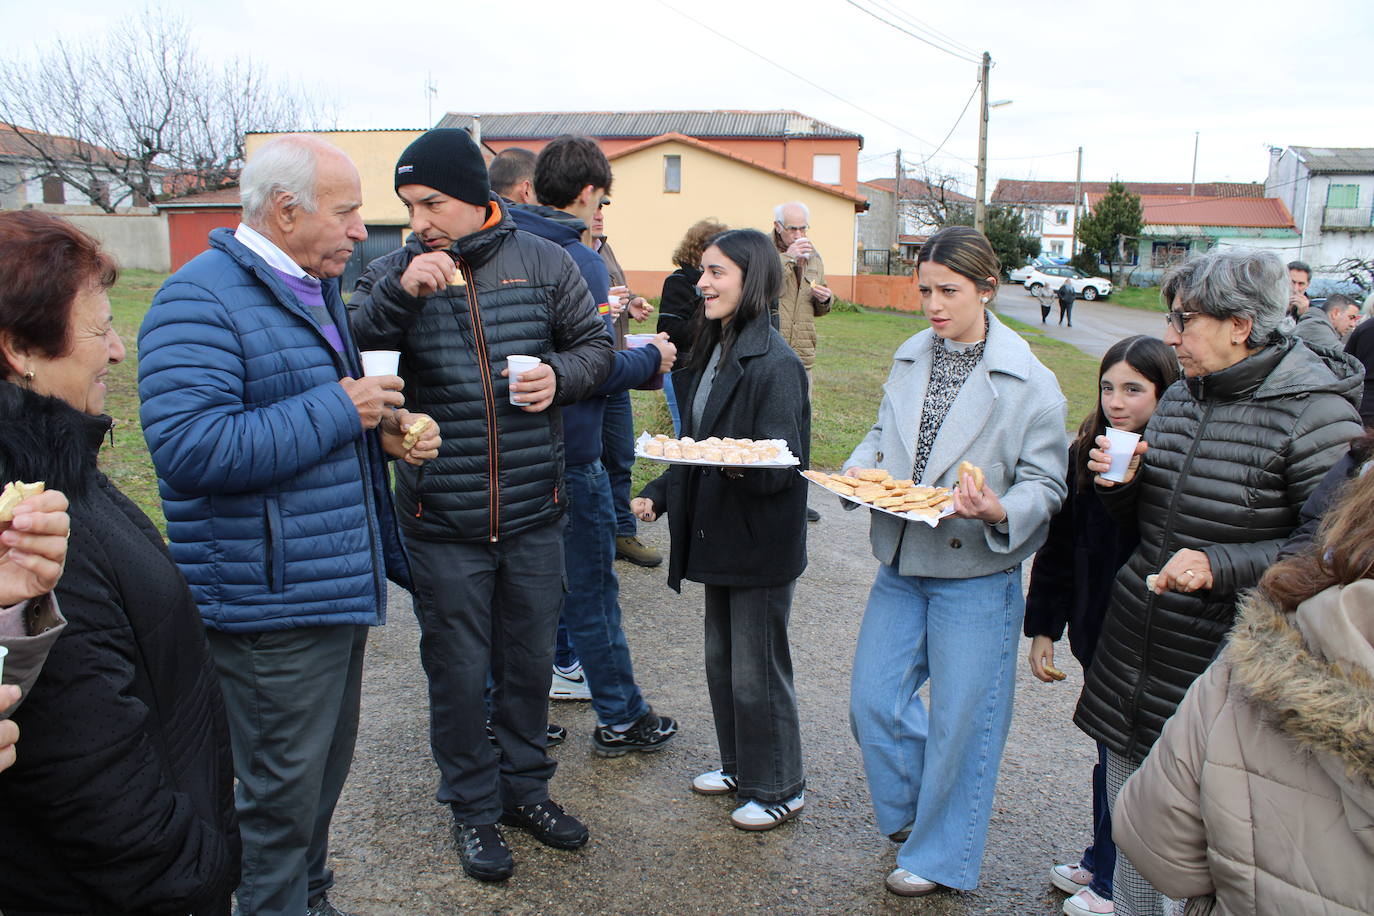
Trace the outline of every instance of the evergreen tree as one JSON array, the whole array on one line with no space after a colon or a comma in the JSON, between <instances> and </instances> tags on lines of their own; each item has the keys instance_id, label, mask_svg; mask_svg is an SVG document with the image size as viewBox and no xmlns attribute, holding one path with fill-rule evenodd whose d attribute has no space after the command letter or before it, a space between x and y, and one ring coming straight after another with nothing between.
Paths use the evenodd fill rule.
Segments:
<instances>
[{"instance_id":1,"label":"evergreen tree","mask_svg":"<svg viewBox=\"0 0 1374 916\"><path fill-rule=\"evenodd\" d=\"M1112 181L1104 197L1079 221L1078 238L1086 249L1096 252L1108 267L1110 278L1115 286L1119 284L1115 267L1126 260L1126 246L1137 242L1143 223L1143 211L1139 195L1129 192L1121 181Z\"/></svg>"}]
</instances>

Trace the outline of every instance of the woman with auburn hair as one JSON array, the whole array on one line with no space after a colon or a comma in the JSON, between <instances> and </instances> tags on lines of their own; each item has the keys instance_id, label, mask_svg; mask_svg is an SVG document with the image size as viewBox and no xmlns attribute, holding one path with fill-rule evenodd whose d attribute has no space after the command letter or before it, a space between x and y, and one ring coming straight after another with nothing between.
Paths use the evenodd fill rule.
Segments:
<instances>
[{"instance_id":1,"label":"woman with auburn hair","mask_svg":"<svg viewBox=\"0 0 1374 916\"><path fill-rule=\"evenodd\" d=\"M801 812L805 801L799 720L788 637L788 623L796 581L806 567L806 481L795 470L672 465L632 502L635 513L647 522L667 513L670 530L669 586L679 591L682 578L704 584L706 673L722 766L693 778L691 788L699 794L738 794L731 825L744 830L769 830ZM807 466L811 412L803 365L769 320L768 310L781 284L781 266L769 238L756 230L732 230L713 237L700 258L703 316L688 365L674 373L683 408L683 434L699 440L711 437L784 440L803 467Z\"/></svg>"},{"instance_id":2,"label":"woman with auburn hair","mask_svg":"<svg viewBox=\"0 0 1374 916\"><path fill-rule=\"evenodd\" d=\"M1091 664L1116 572L1136 547L1138 533L1116 525L1093 489L1093 474L1085 468L1097 438L1108 427L1140 434L1164 392L1178 379L1179 368L1173 351L1160 339L1141 335L1120 340L1109 348L1100 361L1097 403L1081 424L1069 452L1068 497L1051 521L1047 539L1034 558L1026 601L1024 634L1032 640L1029 661L1033 676L1049 684L1065 677L1054 667L1056 643L1067 628L1072 652L1085 672ZM1105 747L1098 745L1099 762L1091 771L1093 840L1076 862L1053 865L1049 873L1052 884L1070 896L1062 909L1070 916L1113 913L1112 881L1115 858L1105 780Z\"/></svg>"},{"instance_id":3,"label":"woman with auburn hair","mask_svg":"<svg viewBox=\"0 0 1374 916\"><path fill-rule=\"evenodd\" d=\"M701 310L702 296L696 285L701 275L701 257L710 239L728 230L727 226L713 219L701 219L689 228L672 255L672 261L678 268L664 279L656 331L668 334L670 342L677 348L677 365L684 366L690 362L692 344ZM681 417L670 374L665 374L663 388L665 398L669 408L675 435L681 432Z\"/></svg>"},{"instance_id":4,"label":"woman with auburn hair","mask_svg":"<svg viewBox=\"0 0 1374 916\"><path fill-rule=\"evenodd\" d=\"M1374 631L1374 475L1366 472L1348 484L1323 528L1317 549L1278 563L1241 601L1238 620L1219 658L1192 686L1144 762L1121 788L1114 819L1115 840L1150 885L1172 898L1189 898L1189 912L1273 916L1301 913L1374 913Z\"/></svg>"},{"instance_id":5,"label":"woman with auburn hair","mask_svg":"<svg viewBox=\"0 0 1374 916\"><path fill-rule=\"evenodd\" d=\"M62 219L37 211L0 213L0 480L44 481L70 499L70 555L54 591L67 620L66 631L52 644L42 670L13 716L23 732L18 760L0 779L0 906L7 914L227 913L240 872L240 843L233 800L233 770L225 710L198 610L156 527L98 469L96 456L113 423L104 410L110 367L125 357L106 292L116 279L115 265L94 240Z\"/></svg>"},{"instance_id":6,"label":"woman with auburn hair","mask_svg":"<svg viewBox=\"0 0 1374 916\"><path fill-rule=\"evenodd\" d=\"M1024 609L1020 563L1037 550L1065 496L1066 403L1055 377L1035 357L1024 340L987 310L996 293L1000 266L987 238L969 227L947 227L930 238L918 254L918 285L930 327L898 346L874 426L845 463L848 474L873 467L922 485L957 486L953 515L933 527L873 511L869 538L880 565L865 610L855 654L850 718L861 749L880 831L900 845L886 888L900 896L922 896L942 888L973 889L978 882L999 763L1011 718L1019 629ZM917 692L929 679L932 699L929 711ZM960 465L965 460L982 469L982 483Z\"/></svg>"}]
</instances>

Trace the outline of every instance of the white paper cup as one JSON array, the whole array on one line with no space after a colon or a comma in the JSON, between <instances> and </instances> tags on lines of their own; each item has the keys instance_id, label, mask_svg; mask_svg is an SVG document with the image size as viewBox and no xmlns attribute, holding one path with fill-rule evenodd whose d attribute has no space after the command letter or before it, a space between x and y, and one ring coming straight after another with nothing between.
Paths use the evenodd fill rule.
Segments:
<instances>
[{"instance_id":1,"label":"white paper cup","mask_svg":"<svg viewBox=\"0 0 1374 916\"><path fill-rule=\"evenodd\" d=\"M522 374L533 369L540 364L541 360L536 357L521 355L512 355L507 358L508 382L513 383L517 382ZM517 399L517 393L512 389L509 393L509 402L513 405L522 406L527 402Z\"/></svg>"},{"instance_id":2,"label":"white paper cup","mask_svg":"<svg viewBox=\"0 0 1374 916\"><path fill-rule=\"evenodd\" d=\"M1130 463L1134 455L1135 448L1141 438L1140 434L1114 428L1108 426L1104 431L1109 441L1108 454L1111 461L1111 467L1107 472L1101 475L1104 480L1123 482Z\"/></svg>"},{"instance_id":3,"label":"white paper cup","mask_svg":"<svg viewBox=\"0 0 1374 916\"><path fill-rule=\"evenodd\" d=\"M7 655L9 650L5 646L0 646L0 682L3 682L3 672L5 656ZM0 712L4 712L1 709Z\"/></svg>"},{"instance_id":4,"label":"white paper cup","mask_svg":"<svg viewBox=\"0 0 1374 916\"><path fill-rule=\"evenodd\" d=\"M394 376L398 374L400 352L395 350L367 350L360 353L363 368L364 376L380 376L389 375Z\"/></svg>"},{"instance_id":5,"label":"white paper cup","mask_svg":"<svg viewBox=\"0 0 1374 916\"><path fill-rule=\"evenodd\" d=\"M632 349L638 348L650 345L658 336L652 333L634 333L625 335L625 339L627 348Z\"/></svg>"},{"instance_id":6,"label":"white paper cup","mask_svg":"<svg viewBox=\"0 0 1374 916\"><path fill-rule=\"evenodd\" d=\"M608 306L614 314L615 309L619 306L620 298L617 294L609 294L607 302Z\"/></svg>"}]
</instances>

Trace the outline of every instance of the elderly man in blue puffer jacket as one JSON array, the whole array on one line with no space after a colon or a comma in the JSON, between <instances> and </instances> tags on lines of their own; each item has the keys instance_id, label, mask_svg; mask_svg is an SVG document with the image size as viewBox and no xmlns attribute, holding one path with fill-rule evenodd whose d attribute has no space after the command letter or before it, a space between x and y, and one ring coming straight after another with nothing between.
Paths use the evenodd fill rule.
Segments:
<instances>
[{"instance_id":1,"label":"elderly man in blue puffer jacket","mask_svg":"<svg viewBox=\"0 0 1374 916\"><path fill-rule=\"evenodd\" d=\"M184 573L202 612L229 712L244 851L243 880L236 894L239 914L336 914L326 895L334 877L326 865L329 821L351 763L358 722L366 628L384 623L387 577L409 589L409 572L390 499L384 453L416 464L438 455L437 427L407 441L405 434L419 416L400 411L402 380L394 375L363 377L337 284L355 243L364 240L359 173L340 150L316 138L287 135L264 146L242 172L243 225L211 233L210 248L168 279L155 298L139 334L141 417L159 480L172 555Z\"/></svg>"}]
</instances>

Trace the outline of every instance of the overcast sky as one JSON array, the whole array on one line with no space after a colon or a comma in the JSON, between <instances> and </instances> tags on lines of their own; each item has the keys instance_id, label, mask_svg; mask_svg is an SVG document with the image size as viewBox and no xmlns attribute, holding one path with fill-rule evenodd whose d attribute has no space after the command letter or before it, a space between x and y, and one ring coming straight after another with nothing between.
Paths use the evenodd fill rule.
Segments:
<instances>
[{"instance_id":1,"label":"overcast sky","mask_svg":"<svg viewBox=\"0 0 1374 916\"><path fill-rule=\"evenodd\" d=\"M899 146L911 169L956 174L972 185L977 146L977 98L954 127L975 86L976 65L880 23L863 9L912 31L937 30L936 42L962 56L987 50L994 60L989 97L1013 101L990 114L990 189L997 177L1073 180L1076 146L1084 147L1084 179L1188 181L1193 165L1194 131L1200 131L1197 180L1263 181L1269 145L1374 146L1374 6L1369 0L1100 2L921 2L917 0L649 0L404 3L280 0L178 0L207 55L250 55L279 74L318 88L336 100L339 128L415 128L431 125L445 111L793 109L864 135L860 177L890 176ZM0 54L14 58L61 39L95 38L129 21L144 4L110 0L1 0ZM431 101L425 91L427 77L438 86Z\"/></svg>"}]
</instances>

